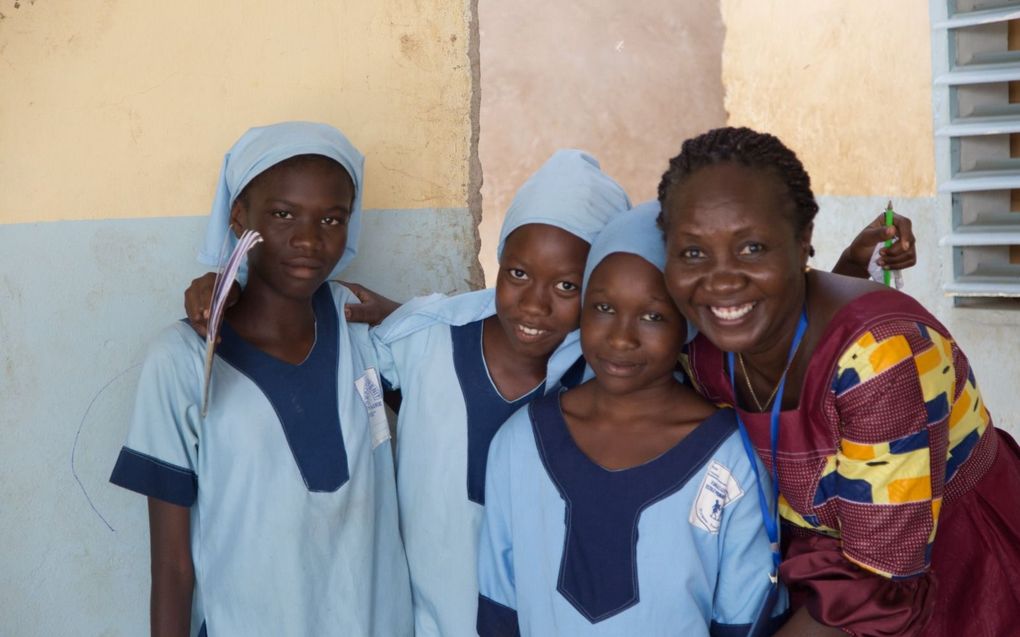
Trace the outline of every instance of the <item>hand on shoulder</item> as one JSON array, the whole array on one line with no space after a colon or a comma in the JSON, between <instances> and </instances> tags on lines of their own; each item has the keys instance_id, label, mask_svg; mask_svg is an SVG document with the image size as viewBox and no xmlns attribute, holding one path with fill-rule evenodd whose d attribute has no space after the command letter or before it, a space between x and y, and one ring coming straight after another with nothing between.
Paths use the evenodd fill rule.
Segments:
<instances>
[{"instance_id":1,"label":"hand on shoulder","mask_svg":"<svg viewBox=\"0 0 1020 637\"><path fill-rule=\"evenodd\" d=\"M358 299L359 303L346 304L344 308L345 317L349 322L360 323L366 323L372 326L379 324L400 307L400 304L359 284L339 281L343 285L349 289Z\"/></svg>"}]
</instances>

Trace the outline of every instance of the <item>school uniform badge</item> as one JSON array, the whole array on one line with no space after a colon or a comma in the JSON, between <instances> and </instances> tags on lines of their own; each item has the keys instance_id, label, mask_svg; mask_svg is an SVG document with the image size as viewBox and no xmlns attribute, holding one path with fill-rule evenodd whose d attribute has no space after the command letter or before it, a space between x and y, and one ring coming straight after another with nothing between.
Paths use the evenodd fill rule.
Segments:
<instances>
[{"instance_id":1,"label":"school uniform badge","mask_svg":"<svg viewBox=\"0 0 1020 637\"><path fill-rule=\"evenodd\" d=\"M372 450L391 438L388 420L386 416L380 379L377 371L371 367L366 369L365 373L355 381L355 387L368 413L372 444Z\"/></svg>"},{"instance_id":2,"label":"school uniform badge","mask_svg":"<svg viewBox=\"0 0 1020 637\"><path fill-rule=\"evenodd\" d=\"M744 492L728 468L716 461L712 461L706 471L691 509L689 520L690 524L712 534L717 534L721 526L722 514L726 506L734 502L743 496Z\"/></svg>"}]
</instances>

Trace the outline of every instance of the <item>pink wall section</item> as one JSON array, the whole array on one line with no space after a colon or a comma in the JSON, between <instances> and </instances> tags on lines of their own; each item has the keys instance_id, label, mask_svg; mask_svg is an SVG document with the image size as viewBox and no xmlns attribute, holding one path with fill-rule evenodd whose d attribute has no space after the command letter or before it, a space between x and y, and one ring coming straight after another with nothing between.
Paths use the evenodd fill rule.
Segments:
<instances>
[{"instance_id":1,"label":"pink wall section","mask_svg":"<svg viewBox=\"0 0 1020 637\"><path fill-rule=\"evenodd\" d=\"M557 2L479 0L481 78L480 155L484 177L480 259L491 284L495 270L495 247L502 218L516 188L558 147L579 147L594 153L608 173L620 181L636 204L653 197L660 175L684 138L726 123L721 76L724 29L717 0L645 0L627 3L591 2L572 0Z\"/></svg>"}]
</instances>

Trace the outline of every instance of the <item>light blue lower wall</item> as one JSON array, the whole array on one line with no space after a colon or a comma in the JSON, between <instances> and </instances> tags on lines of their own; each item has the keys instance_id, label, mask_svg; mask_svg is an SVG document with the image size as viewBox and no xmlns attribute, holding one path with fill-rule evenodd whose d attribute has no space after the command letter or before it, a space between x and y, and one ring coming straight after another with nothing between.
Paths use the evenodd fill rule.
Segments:
<instances>
[{"instance_id":1,"label":"light blue lower wall","mask_svg":"<svg viewBox=\"0 0 1020 637\"><path fill-rule=\"evenodd\" d=\"M0 226L0 572L0 634L17 636L86 635L132 636L147 634L148 557L146 513L144 499L108 485L107 478L124 435L139 362L149 338L165 324L180 317L183 288L204 269L192 260L205 219L185 218L10 225ZM999 426L1020 435L1020 312L956 308L940 291L950 254L936 244L945 220L938 215L934 198L893 199L896 209L912 218L919 243L919 265L905 274L906 288L945 323L970 357L989 408ZM477 245L471 215L465 210L414 211L367 211L361 255L345 276L400 299L428 291L467 290L476 266ZM885 199L870 197L822 197L815 235L816 267L829 268L850 237L884 208Z\"/></svg>"},{"instance_id":2,"label":"light blue lower wall","mask_svg":"<svg viewBox=\"0 0 1020 637\"><path fill-rule=\"evenodd\" d=\"M963 349L972 365L980 389L996 425L1020 439L1020 393L1016 390L1020 375L1020 311L955 307L951 299L942 294L942 285L951 274L952 263L949 248L938 247L938 240L948 229L950 212L939 210L936 197L926 198L892 198L894 209L911 219L918 246L918 265L904 272L904 291L915 297L946 326ZM884 210L888 199L879 197L841 197L828 196L819 198L820 211L815 224L814 244L817 254L814 265L827 270L833 265L844 247L857 232Z\"/></svg>"},{"instance_id":3,"label":"light blue lower wall","mask_svg":"<svg viewBox=\"0 0 1020 637\"><path fill-rule=\"evenodd\" d=\"M205 270L192 259L206 220L201 217L0 225L0 582L0 634L15 636L93 635L134 636L148 634L148 541L145 499L109 485L107 480L126 431L139 364L147 342L166 324L182 316L183 291L190 280ZM454 292L468 289L478 268L474 220L467 209L443 210L367 211L359 257L344 276L401 300L428 291Z\"/></svg>"}]
</instances>

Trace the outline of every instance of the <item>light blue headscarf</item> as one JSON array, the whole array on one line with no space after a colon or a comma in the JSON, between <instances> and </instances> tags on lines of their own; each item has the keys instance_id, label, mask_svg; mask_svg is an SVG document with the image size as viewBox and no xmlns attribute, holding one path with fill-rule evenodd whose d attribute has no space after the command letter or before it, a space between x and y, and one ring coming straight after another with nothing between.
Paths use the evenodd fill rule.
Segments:
<instances>
[{"instance_id":1,"label":"light blue headscarf","mask_svg":"<svg viewBox=\"0 0 1020 637\"><path fill-rule=\"evenodd\" d=\"M515 229L528 224L546 224L563 229L591 244L608 222L617 214L630 208L630 201L622 187L600 170L600 164L594 157L580 150L566 149L556 151L517 191L507 211L499 236L497 257L501 258L506 239Z\"/></svg>"},{"instance_id":2,"label":"light blue headscarf","mask_svg":"<svg viewBox=\"0 0 1020 637\"><path fill-rule=\"evenodd\" d=\"M629 212L616 218L609 224L592 245L586 265L582 287L582 295L586 292L589 280L596 267L608 256L615 253L626 253L639 256L657 268L660 272L664 272L666 261L665 241L662 230L657 224L657 219L661 209L658 201L654 200L636 206ZM690 342L697 334L696 328L688 319L687 324L686 344Z\"/></svg>"},{"instance_id":3,"label":"light blue headscarf","mask_svg":"<svg viewBox=\"0 0 1020 637\"><path fill-rule=\"evenodd\" d=\"M346 250L330 276L334 276L346 267L356 255L361 222L364 156L335 128L326 124L307 122L284 122L266 126L249 129L231 148L224 157L220 177L203 244L198 257L199 262L218 267L225 240L227 255L237 242L229 228L231 207L239 194L255 177L278 163L295 156L309 154L320 155L333 159L342 165L353 181L355 194L349 223Z\"/></svg>"},{"instance_id":4,"label":"light blue headscarf","mask_svg":"<svg viewBox=\"0 0 1020 637\"><path fill-rule=\"evenodd\" d=\"M629 198L618 184L600 170L599 162L593 156L578 150L559 150L518 190L508 211L501 230L497 252L500 256L506 239L515 229L528 224L546 224L564 229L590 244L612 218L626 214L630 206ZM435 295L414 299L408 302L376 328L375 335L382 343L390 343L435 324L462 325L483 319L496 314L494 289L486 289L450 297ZM547 370L547 391L554 389L562 376L580 356L578 330L573 330L551 358ZM562 349L568 351L573 358L556 354Z\"/></svg>"},{"instance_id":5,"label":"light blue headscarf","mask_svg":"<svg viewBox=\"0 0 1020 637\"><path fill-rule=\"evenodd\" d=\"M649 202L636 207L626 214L614 219L592 245L585 268L581 294L586 293L591 275L599 264L610 255L616 253L627 253L641 257L660 271L664 271L666 259L665 244L662 230L657 226L656 221L659 211L658 202Z\"/></svg>"},{"instance_id":6,"label":"light blue headscarf","mask_svg":"<svg viewBox=\"0 0 1020 637\"><path fill-rule=\"evenodd\" d=\"M593 243L586 265L582 287L582 297L586 294L590 277L598 265L610 255L618 253L632 254L642 258L657 268L660 272L664 270L666 259L665 243L663 234L656 222L660 208L658 201L651 201L637 206L612 220ZM580 338L572 335L558 348L549 364L550 368L567 369L581 354ZM687 323L686 344L698 334L695 327L688 319ZM585 381L593 376L589 368L585 375Z\"/></svg>"}]
</instances>

